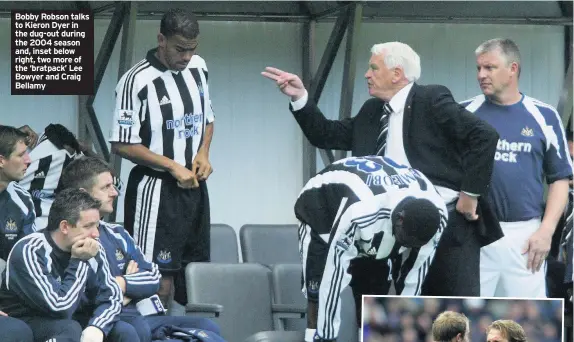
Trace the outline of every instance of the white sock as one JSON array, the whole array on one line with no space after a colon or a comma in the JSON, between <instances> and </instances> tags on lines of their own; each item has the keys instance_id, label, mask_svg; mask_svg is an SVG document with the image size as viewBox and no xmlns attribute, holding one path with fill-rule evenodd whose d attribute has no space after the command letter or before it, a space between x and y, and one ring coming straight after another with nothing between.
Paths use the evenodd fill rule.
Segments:
<instances>
[{"instance_id":1,"label":"white sock","mask_svg":"<svg viewBox=\"0 0 574 342\"><path fill-rule=\"evenodd\" d=\"M313 339L316 332L316 329L311 329L307 328L305 331L305 342L313 342Z\"/></svg>"}]
</instances>

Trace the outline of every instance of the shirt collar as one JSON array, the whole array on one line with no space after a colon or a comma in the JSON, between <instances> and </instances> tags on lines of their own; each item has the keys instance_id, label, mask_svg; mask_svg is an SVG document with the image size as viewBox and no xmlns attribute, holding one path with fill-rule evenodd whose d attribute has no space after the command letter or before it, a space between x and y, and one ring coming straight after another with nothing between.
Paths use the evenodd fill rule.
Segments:
<instances>
[{"instance_id":1,"label":"shirt collar","mask_svg":"<svg viewBox=\"0 0 574 342\"><path fill-rule=\"evenodd\" d=\"M168 68L155 56L156 50L157 52L158 48L155 48L148 51L146 57L147 60L150 64L152 66L159 70L159 71L164 72L168 70Z\"/></svg>"},{"instance_id":2,"label":"shirt collar","mask_svg":"<svg viewBox=\"0 0 574 342\"><path fill-rule=\"evenodd\" d=\"M410 82L392 97L389 103L394 113L402 112L404 109L408 95L413 86L413 82Z\"/></svg>"}]
</instances>

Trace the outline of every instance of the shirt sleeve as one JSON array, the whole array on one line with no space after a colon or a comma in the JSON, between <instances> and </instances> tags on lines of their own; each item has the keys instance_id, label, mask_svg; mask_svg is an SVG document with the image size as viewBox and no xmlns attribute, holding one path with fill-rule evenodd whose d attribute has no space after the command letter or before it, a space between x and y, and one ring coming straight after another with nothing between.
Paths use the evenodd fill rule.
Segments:
<instances>
[{"instance_id":1,"label":"shirt sleeve","mask_svg":"<svg viewBox=\"0 0 574 342\"><path fill-rule=\"evenodd\" d=\"M572 162L565 137L566 136L562 122L558 114L554 108L538 107L545 117L546 125L543 129L546 142L546 150L543 165L548 185L558 180L572 177Z\"/></svg>"},{"instance_id":2,"label":"shirt sleeve","mask_svg":"<svg viewBox=\"0 0 574 342\"><path fill-rule=\"evenodd\" d=\"M115 92L115 107L113 115L112 127L109 142L115 142L133 144L138 144L142 142L140 135L140 130L142 126L142 121L145 120L145 113L147 104L147 100L140 99L140 90L138 87L137 80L132 73L128 72L121 78L116 87Z\"/></svg>"},{"instance_id":3,"label":"shirt sleeve","mask_svg":"<svg viewBox=\"0 0 574 342\"><path fill-rule=\"evenodd\" d=\"M76 258L71 258L66 269L59 279L55 278L49 270L46 252L38 239L30 239L19 243L15 246L8 259L6 272L7 288L15 294L28 305L50 317L61 318L70 318L76 309L88 277L89 266L87 262Z\"/></svg>"},{"instance_id":4,"label":"shirt sleeve","mask_svg":"<svg viewBox=\"0 0 574 342\"><path fill-rule=\"evenodd\" d=\"M89 260L93 265L93 272L89 285L96 291L89 291L95 294L95 298L92 298L95 309L89 321L88 325L97 327L107 336L118 318L122 308L123 295L121 289L112 275L109 266L104 249L100 243L100 250L96 257Z\"/></svg>"},{"instance_id":5,"label":"shirt sleeve","mask_svg":"<svg viewBox=\"0 0 574 342\"><path fill-rule=\"evenodd\" d=\"M205 102L206 100L205 107L205 115L207 124L213 123L215 120L215 116L211 99L208 82L208 71L206 66L204 64L203 74L204 72L205 78Z\"/></svg>"},{"instance_id":6,"label":"shirt sleeve","mask_svg":"<svg viewBox=\"0 0 574 342\"><path fill-rule=\"evenodd\" d=\"M303 96L299 99L295 101L290 101L291 106L293 111L297 111L303 108L307 104L308 100L308 93L305 89L305 92Z\"/></svg>"},{"instance_id":7,"label":"shirt sleeve","mask_svg":"<svg viewBox=\"0 0 574 342\"><path fill-rule=\"evenodd\" d=\"M121 229L121 234L126 244L127 250L126 252L129 259L134 261L138 264L139 272L123 276L126 282L126 290L125 295L133 299L143 299L154 295L158 290L161 276L157 264L147 261L140 248L135 243L131 236L123 229Z\"/></svg>"},{"instance_id":8,"label":"shirt sleeve","mask_svg":"<svg viewBox=\"0 0 574 342\"><path fill-rule=\"evenodd\" d=\"M25 218L23 223L23 227L22 231L24 236L28 235L32 233L36 232L37 228L35 224L36 215L35 214L34 208L32 207L29 211Z\"/></svg>"}]
</instances>

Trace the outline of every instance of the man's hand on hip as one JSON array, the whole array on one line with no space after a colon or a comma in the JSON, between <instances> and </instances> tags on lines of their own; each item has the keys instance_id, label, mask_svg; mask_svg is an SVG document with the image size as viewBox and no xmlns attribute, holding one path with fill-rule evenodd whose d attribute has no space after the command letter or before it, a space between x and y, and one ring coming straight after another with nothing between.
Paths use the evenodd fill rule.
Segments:
<instances>
[{"instance_id":1,"label":"man's hand on hip","mask_svg":"<svg viewBox=\"0 0 574 342\"><path fill-rule=\"evenodd\" d=\"M463 215L467 221L475 221L479 219L479 217L476 213L478 200L479 197L471 196L461 191L456 205L456 209L459 213Z\"/></svg>"},{"instance_id":2,"label":"man's hand on hip","mask_svg":"<svg viewBox=\"0 0 574 342\"><path fill-rule=\"evenodd\" d=\"M305 88L302 81L297 75L289 73L273 67L266 67L264 72L260 73L265 77L275 81L277 86L284 95L290 96L292 101L296 101L302 97L305 93Z\"/></svg>"}]
</instances>

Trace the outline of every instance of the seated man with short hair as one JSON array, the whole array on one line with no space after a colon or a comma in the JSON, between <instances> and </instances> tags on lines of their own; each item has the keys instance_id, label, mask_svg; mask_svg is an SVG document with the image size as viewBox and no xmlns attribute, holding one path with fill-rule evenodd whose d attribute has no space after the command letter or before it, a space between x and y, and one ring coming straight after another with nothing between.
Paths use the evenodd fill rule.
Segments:
<instances>
[{"instance_id":1,"label":"seated man with short hair","mask_svg":"<svg viewBox=\"0 0 574 342\"><path fill-rule=\"evenodd\" d=\"M123 299L121 290L111 275L105 253L97 240L98 236L99 212L100 203L85 192L77 189L69 189L57 194L51 209L46 229L26 236L16 243L9 255L3 283L0 292L0 309L12 316L20 318L31 327L36 341L80 342L102 342L114 325L121 310L121 304ZM83 298L87 299L93 308L86 328L82 331L80 324L72 319Z\"/></svg>"},{"instance_id":2,"label":"seated man with short hair","mask_svg":"<svg viewBox=\"0 0 574 342\"><path fill-rule=\"evenodd\" d=\"M158 291L161 275L156 264L148 261L132 238L121 225L99 221L99 239L108 257L112 274L119 285L124 295L124 301L119 321L112 331L111 335L121 331L126 335L132 336L130 340L146 342L150 340L156 331L163 337L166 333L166 327L183 328L190 334L199 337L203 334L212 337L213 341L219 341L219 327L212 321L206 318L198 318L186 316L165 316L159 297L155 301L148 299ZM95 157L81 157L68 165L61 175L61 189L82 189L101 202L100 210L100 217L113 212L113 203L118 194L114 186L112 171L105 162ZM144 317L140 312L146 313Z\"/></svg>"}]
</instances>

